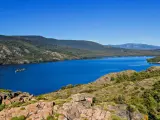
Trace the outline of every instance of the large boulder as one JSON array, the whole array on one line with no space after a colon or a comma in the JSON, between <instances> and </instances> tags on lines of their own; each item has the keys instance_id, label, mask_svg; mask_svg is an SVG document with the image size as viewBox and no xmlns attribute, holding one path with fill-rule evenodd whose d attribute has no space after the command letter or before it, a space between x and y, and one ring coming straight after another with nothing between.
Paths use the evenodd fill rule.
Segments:
<instances>
[{"instance_id":1,"label":"large boulder","mask_svg":"<svg viewBox=\"0 0 160 120\"><path fill-rule=\"evenodd\" d=\"M28 119L26 120L40 120L44 118L45 119L50 115L54 114L53 113L53 106L55 105L54 102L38 102L36 103L27 105L27 106L18 107L9 109L6 109L0 112L0 120L11 120L11 118L20 116L24 116Z\"/></svg>"},{"instance_id":2,"label":"large boulder","mask_svg":"<svg viewBox=\"0 0 160 120\"><path fill-rule=\"evenodd\" d=\"M23 92L25 93L21 92L1 92L0 95L0 104L3 104L8 105L13 103L14 102L26 102L32 100L32 98L35 96L28 94L30 93Z\"/></svg>"},{"instance_id":3,"label":"large boulder","mask_svg":"<svg viewBox=\"0 0 160 120\"><path fill-rule=\"evenodd\" d=\"M64 119L73 120L80 120L84 119L91 120L111 120L111 113L102 109L103 108L95 107L92 106L93 100L94 97L92 95L84 93L80 94L76 94L71 96L72 100L70 102L66 103L64 103L62 107L60 107L56 105L54 107L54 111L65 116L62 117L62 115L59 119L59 120L63 120L64 117Z\"/></svg>"}]
</instances>

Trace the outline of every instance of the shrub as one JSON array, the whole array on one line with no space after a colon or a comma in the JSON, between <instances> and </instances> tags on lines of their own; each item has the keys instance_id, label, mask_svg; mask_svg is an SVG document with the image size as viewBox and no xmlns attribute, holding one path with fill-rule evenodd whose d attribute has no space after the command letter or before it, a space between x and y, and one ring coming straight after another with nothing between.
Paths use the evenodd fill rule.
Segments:
<instances>
[{"instance_id":1,"label":"shrub","mask_svg":"<svg viewBox=\"0 0 160 120\"><path fill-rule=\"evenodd\" d=\"M75 87L71 84L69 84L69 85L61 87L62 90L71 88Z\"/></svg>"},{"instance_id":2,"label":"shrub","mask_svg":"<svg viewBox=\"0 0 160 120\"><path fill-rule=\"evenodd\" d=\"M46 120L57 120L59 119L55 119L54 116L49 115Z\"/></svg>"},{"instance_id":3,"label":"shrub","mask_svg":"<svg viewBox=\"0 0 160 120\"><path fill-rule=\"evenodd\" d=\"M26 120L26 117L24 116L18 116L20 117L14 117L10 119L12 120Z\"/></svg>"},{"instance_id":4,"label":"shrub","mask_svg":"<svg viewBox=\"0 0 160 120\"><path fill-rule=\"evenodd\" d=\"M120 117L116 115L112 115L111 118L112 116L112 120L121 120L121 118Z\"/></svg>"},{"instance_id":5,"label":"shrub","mask_svg":"<svg viewBox=\"0 0 160 120\"><path fill-rule=\"evenodd\" d=\"M111 77L111 81L114 81L116 79L113 77Z\"/></svg>"},{"instance_id":6,"label":"shrub","mask_svg":"<svg viewBox=\"0 0 160 120\"><path fill-rule=\"evenodd\" d=\"M20 102L13 102L11 105L11 107L19 107L24 103Z\"/></svg>"},{"instance_id":7,"label":"shrub","mask_svg":"<svg viewBox=\"0 0 160 120\"><path fill-rule=\"evenodd\" d=\"M20 110L25 110L25 108L23 107L21 107Z\"/></svg>"},{"instance_id":8,"label":"shrub","mask_svg":"<svg viewBox=\"0 0 160 120\"><path fill-rule=\"evenodd\" d=\"M136 107L133 105L128 105L127 110L130 112L135 112L136 111Z\"/></svg>"},{"instance_id":9,"label":"shrub","mask_svg":"<svg viewBox=\"0 0 160 120\"><path fill-rule=\"evenodd\" d=\"M3 105L2 103L0 106L0 111L2 111L5 107L4 103Z\"/></svg>"},{"instance_id":10,"label":"shrub","mask_svg":"<svg viewBox=\"0 0 160 120\"><path fill-rule=\"evenodd\" d=\"M125 97L122 95L118 95L118 97L114 98L114 101L118 104L124 104L125 102Z\"/></svg>"},{"instance_id":11,"label":"shrub","mask_svg":"<svg viewBox=\"0 0 160 120\"><path fill-rule=\"evenodd\" d=\"M43 96L45 95L40 95L35 98L38 100L45 100L47 99Z\"/></svg>"},{"instance_id":12,"label":"shrub","mask_svg":"<svg viewBox=\"0 0 160 120\"><path fill-rule=\"evenodd\" d=\"M10 90L0 89L0 92L9 93L12 91Z\"/></svg>"}]
</instances>

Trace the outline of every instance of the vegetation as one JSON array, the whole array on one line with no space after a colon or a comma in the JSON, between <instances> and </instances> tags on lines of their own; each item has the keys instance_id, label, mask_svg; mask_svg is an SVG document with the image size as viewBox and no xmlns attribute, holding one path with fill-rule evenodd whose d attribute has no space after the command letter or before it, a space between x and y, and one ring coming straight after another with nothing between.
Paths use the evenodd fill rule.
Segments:
<instances>
[{"instance_id":1,"label":"vegetation","mask_svg":"<svg viewBox=\"0 0 160 120\"><path fill-rule=\"evenodd\" d=\"M108 46L106 46L93 42L89 41L85 41L69 40L59 40L50 38L46 38L41 36L6 36L0 35L0 64L15 64L36 63L40 62L57 61L62 60L77 59L81 59L94 58L108 56L134 56L151 55L155 55L155 56L160 54L160 51L142 50L132 50L121 48L116 48Z\"/></svg>"},{"instance_id":2,"label":"vegetation","mask_svg":"<svg viewBox=\"0 0 160 120\"><path fill-rule=\"evenodd\" d=\"M50 116L47 117L47 120L55 120L55 118L54 117L50 115Z\"/></svg>"},{"instance_id":3,"label":"vegetation","mask_svg":"<svg viewBox=\"0 0 160 120\"><path fill-rule=\"evenodd\" d=\"M2 111L5 107L5 105L4 104L0 104L0 111Z\"/></svg>"},{"instance_id":4,"label":"vegetation","mask_svg":"<svg viewBox=\"0 0 160 120\"><path fill-rule=\"evenodd\" d=\"M103 77L105 79L110 77L110 81L109 81L105 83L99 83L95 82L88 84L69 87L66 89L62 89L56 92L51 93L43 95L43 97L44 97L48 100L60 101L66 99L71 100L69 99L72 94L81 93L89 93L95 96L94 103L95 107L97 105L102 107L107 110L109 110L106 105L111 105L116 106L120 104L125 104L128 106L127 108L129 112L134 112L139 111L139 112L144 114L146 119L153 120L159 120L160 118L160 67L152 67L148 69L148 70L140 72L134 72L131 74L124 73L124 72L120 74L114 74L114 76L112 76L108 75ZM112 118L116 120L117 120L121 119L119 117L113 114ZM65 102L59 103L62 104Z\"/></svg>"},{"instance_id":5,"label":"vegetation","mask_svg":"<svg viewBox=\"0 0 160 120\"><path fill-rule=\"evenodd\" d=\"M11 91L12 90L0 89L0 92L5 93L10 93Z\"/></svg>"},{"instance_id":6,"label":"vegetation","mask_svg":"<svg viewBox=\"0 0 160 120\"><path fill-rule=\"evenodd\" d=\"M156 63L160 62L160 56L159 56L146 60L150 63Z\"/></svg>"},{"instance_id":7,"label":"vegetation","mask_svg":"<svg viewBox=\"0 0 160 120\"><path fill-rule=\"evenodd\" d=\"M9 105L5 105L1 104L0 107L0 111L6 108L21 107L20 111L21 110L25 110L23 106L33 103L37 102L39 100L54 101L56 105L61 105L72 100L71 97L73 94L82 93L88 93L93 95L94 97L92 106L100 106L105 110L110 111L112 114L112 119L117 120L122 120L122 118L116 114L114 110L108 108L108 105L113 106L118 108L120 104L121 105L130 113L137 112L139 112L145 115L145 119L154 120L159 120L160 118L160 67L152 67L144 71L139 72L131 71L125 71L118 73L113 73L106 75L99 79L97 80L100 82L94 82L87 84L76 85L72 85L70 84L55 92L38 96L37 95L37 100L32 101L24 103L17 102L13 102L13 103ZM48 115L47 120L55 120L58 118L59 114L54 114L54 116L49 116ZM23 120L27 119L23 116L19 116L21 117L15 117L11 119L13 120ZM107 80L105 79L109 79L105 82L101 82L102 79ZM7 90L0 90L3 92L10 92Z\"/></svg>"},{"instance_id":8,"label":"vegetation","mask_svg":"<svg viewBox=\"0 0 160 120\"><path fill-rule=\"evenodd\" d=\"M14 117L10 120L26 120L26 117L24 116L20 116L18 117Z\"/></svg>"}]
</instances>

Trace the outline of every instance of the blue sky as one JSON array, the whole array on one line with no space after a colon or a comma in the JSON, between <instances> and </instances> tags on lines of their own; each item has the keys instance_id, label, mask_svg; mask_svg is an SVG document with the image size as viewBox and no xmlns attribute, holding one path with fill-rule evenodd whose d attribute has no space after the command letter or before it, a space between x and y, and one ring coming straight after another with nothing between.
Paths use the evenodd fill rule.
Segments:
<instances>
[{"instance_id":1,"label":"blue sky","mask_svg":"<svg viewBox=\"0 0 160 120\"><path fill-rule=\"evenodd\" d=\"M145 43L149 44L160 45L160 0L0 0L0 34L9 35L41 35L46 37L50 37L62 39L66 39L87 40L95 41L104 44L111 44L132 43L130 42L139 43Z\"/></svg>"}]
</instances>

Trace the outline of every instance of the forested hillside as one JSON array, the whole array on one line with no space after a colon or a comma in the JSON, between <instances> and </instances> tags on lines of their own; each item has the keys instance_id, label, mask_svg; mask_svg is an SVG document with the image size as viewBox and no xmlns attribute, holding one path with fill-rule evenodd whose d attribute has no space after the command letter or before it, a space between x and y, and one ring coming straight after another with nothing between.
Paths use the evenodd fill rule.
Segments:
<instances>
[{"instance_id":1,"label":"forested hillside","mask_svg":"<svg viewBox=\"0 0 160 120\"><path fill-rule=\"evenodd\" d=\"M47 38L40 36L8 36L0 35L0 64L15 64L32 63L52 61L56 61L70 59L81 59L92 58L110 56L141 56L154 55L156 56L160 54L160 50L133 50L121 48L117 48L101 45L101 44L89 41L81 40L60 40L51 38Z\"/></svg>"}]
</instances>

